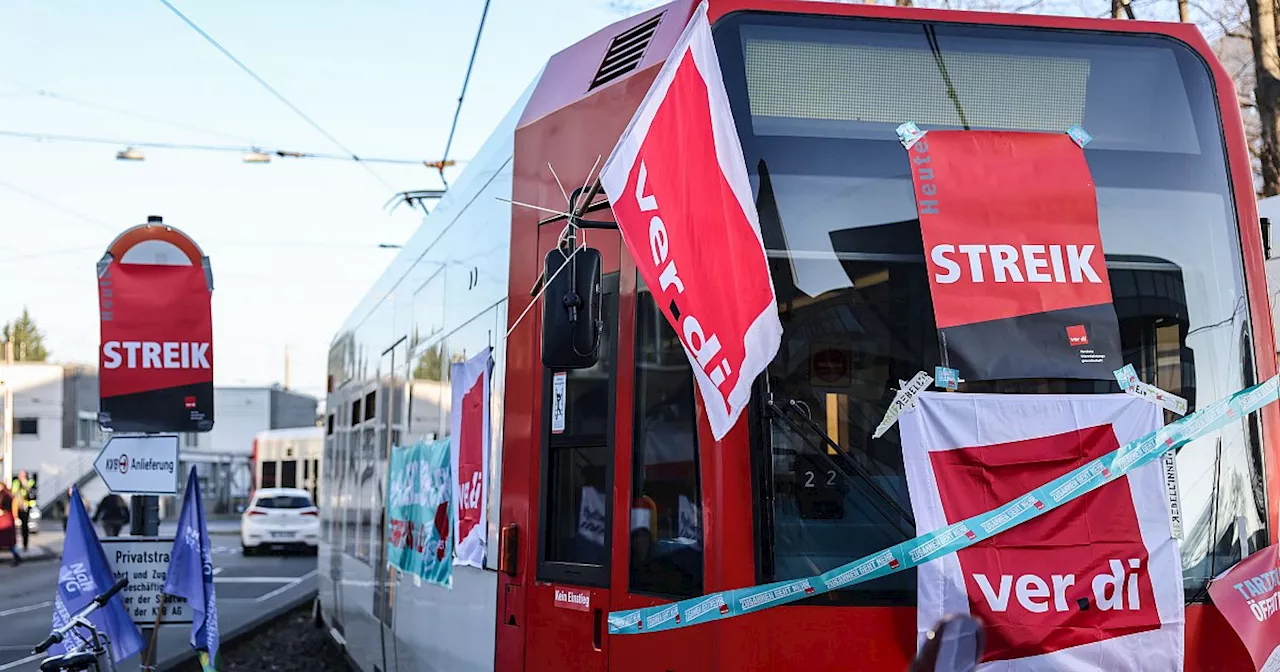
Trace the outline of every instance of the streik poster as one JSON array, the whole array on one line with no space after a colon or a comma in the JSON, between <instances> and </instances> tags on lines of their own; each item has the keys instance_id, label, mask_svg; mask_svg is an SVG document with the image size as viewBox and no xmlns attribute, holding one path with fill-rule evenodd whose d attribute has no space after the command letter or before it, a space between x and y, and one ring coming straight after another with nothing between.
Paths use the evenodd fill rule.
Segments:
<instances>
[{"instance_id":1,"label":"streik poster","mask_svg":"<svg viewBox=\"0 0 1280 672\"><path fill-rule=\"evenodd\" d=\"M946 614L972 614L984 622L987 641L983 671L1014 672L1030 669L1063 672L1111 670L1182 671L1184 624L1182 571L1177 542L1173 537L1161 462L1157 460L1022 524L918 567L917 629L921 635ZM1160 428L1162 409L1146 400L1122 394L1072 395L953 394L926 391L900 419L904 462L918 532L930 532L988 511L1001 511L983 525L997 526L1047 505L1029 492Z\"/></svg>"},{"instance_id":2,"label":"streik poster","mask_svg":"<svg viewBox=\"0 0 1280 672\"><path fill-rule=\"evenodd\" d=\"M453 485L450 464L450 440L446 438L432 442L394 448L391 456L389 478L387 557L389 563L404 572L436 585L451 588L453 563L452 502Z\"/></svg>"},{"instance_id":3,"label":"streik poster","mask_svg":"<svg viewBox=\"0 0 1280 672\"><path fill-rule=\"evenodd\" d=\"M99 369L100 409L105 425L118 432L203 432L212 429L214 408L213 375L214 358L210 284L204 268L195 264L184 266L124 263L112 259L99 273L100 337Z\"/></svg>"},{"instance_id":4,"label":"streik poster","mask_svg":"<svg viewBox=\"0 0 1280 672\"><path fill-rule=\"evenodd\" d=\"M942 362L966 380L1053 378L1112 380L1112 372L1122 365L1119 332L1099 228L1096 192L1084 152L1068 134L977 131L930 131L908 149Z\"/></svg>"}]
</instances>

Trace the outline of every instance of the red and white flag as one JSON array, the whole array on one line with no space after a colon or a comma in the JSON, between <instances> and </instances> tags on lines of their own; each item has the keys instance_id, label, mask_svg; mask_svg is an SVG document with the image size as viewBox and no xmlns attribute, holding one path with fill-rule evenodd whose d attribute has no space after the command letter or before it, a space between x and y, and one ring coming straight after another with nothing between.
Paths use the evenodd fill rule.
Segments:
<instances>
[{"instance_id":1,"label":"red and white flag","mask_svg":"<svg viewBox=\"0 0 1280 672\"><path fill-rule=\"evenodd\" d=\"M456 544L454 564L483 568L487 549L487 505L489 489L490 445L490 375L492 368L491 349L487 348L466 362L450 364L450 373L452 394L450 414L451 456L455 508L454 529Z\"/></svg>"},{"instance_id":2,"label":"red and white flag","mask_svg":"<svg viewBox=\"0 0 1280 672\"><path fill-rule=\"evenodd\" d=\"M782 330L746 166L723 81L703 1L699 6L601 172L601 183L611 202L621 235L658 306L679 335L693 369L713 434L718 441L732 428L748 402L754 378L764 371L778 350Z\"/></svg>"},{"instance_id":3,"label":"red and white flag","mask_svg":"<svg viewBox=\"0 0 1280 672\"><path fill-rule=\"evenodd\" d=\"M981 618L987 629L983 671L1010 672L1035 669L1068 672L1127 670L1183 670L1184 627L1182 566L1172 530L1161 461L1157 461L973 546L919 566L917 624L920 637L946 613L965 613ZM1129 395L1018 395L922 393L900 419L904 462L918 531L924 533L1007 504L1021 507L1024 495L1078 467L1162 426L1161 408Z\"/></svg>"}]
</instances>

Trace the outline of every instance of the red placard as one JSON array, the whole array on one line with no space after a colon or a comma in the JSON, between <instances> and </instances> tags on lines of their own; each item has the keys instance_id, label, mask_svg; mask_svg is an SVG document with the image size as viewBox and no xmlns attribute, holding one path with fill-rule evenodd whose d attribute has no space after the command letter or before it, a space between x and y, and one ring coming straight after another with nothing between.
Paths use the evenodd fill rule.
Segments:
<instances>
[{"instance_id":1,"label":"red placard","mask_svg":"<svg viewBox=\"0 0 1280 672\"><path fill-rule=\"evenodd\" d=\"M1234 629L1248 650L1257 671L1275 665L1280 659L1280 584L1280 545L1272 545L1249 556L1210 584L1209 592L1214 604Z\"/></svg>"},{"instance_id":2,"label":"red placard","mask_svg":"<svg viewBox=\"0 0 1280 672\"><path fill-rule=\"evenodd\" d=\"M554 588L554 605L558 608L566 609L585 612L590 611L591 599L590 591L585 589L577 589L558 586Z\"/></svg>"},{"instance_id":3,"label":"red placard","mask_svg":"<svg viewBox=\"0 0 1280 672\"><path fill-rule=\"evenodd\" d=\"M1111 379L1113 370L1122 365L1119 333L1098 224L1097 195L1083 151L1067 134L978 131L931 131L908 150L936 322L944 363L970 380L1029 378Z\"/></svg>"},{"instance_id":4,"label":"red placard","mask_svg":"<svg viewBox=\"0 0 1280 672\"><path fill-rule=\"evenodd\" d=\"M208 262L191 239L171 227L150 224L129 229L114 242L99 264L100 349L99 354L100 424L117 432L205 432L213 427L213 340ZM130 250L141 244L167 251L165 263L158 263L152 254L130 255Z\"/></svg>"}]
</instances>

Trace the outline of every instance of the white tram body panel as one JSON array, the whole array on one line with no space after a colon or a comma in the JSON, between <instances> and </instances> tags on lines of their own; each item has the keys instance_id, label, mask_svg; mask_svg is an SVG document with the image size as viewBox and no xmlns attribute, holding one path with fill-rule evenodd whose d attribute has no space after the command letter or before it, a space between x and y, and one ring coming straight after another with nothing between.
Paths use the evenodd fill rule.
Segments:
<instances>
[{"instance_id":1,"label":"white tram body panel","mask_svg":"<svg viewBox=\"0 0 1280 672\"><path fill-rule=\"evenodd\" d=\"M537 77L349 317L331 344L320 507L322 527L319 555L320 601L326 625L360 670L466 672L493 669L496 613L498 531L502 453L502 429L512 205L502 200L512 197L515 128L536 83ZM390 449L448 436L451 392L448 364L474 356L488 346L493 348L490 491L487 503L489 551L485 569L455 566L452 590L420 583L387 565L385 549L385 492Z\"/></svg>"}]
</instances>

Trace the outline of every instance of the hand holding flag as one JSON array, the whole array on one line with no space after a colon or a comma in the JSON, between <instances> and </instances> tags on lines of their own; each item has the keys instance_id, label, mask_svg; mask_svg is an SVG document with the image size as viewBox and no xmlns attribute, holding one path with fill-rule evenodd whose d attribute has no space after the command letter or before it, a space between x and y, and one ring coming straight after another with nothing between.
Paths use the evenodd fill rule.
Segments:
<instances>
[{"instance_id":1,"label":"hand holding flag","mask_svg":"<svg viewBox=\"0 0 1280 672\"><path fill-rule=\"evenodd\" d=\"M201 665L206 672L213 672L219 645L219 637L216 602L210 546L196 468L192 466L184 495L184 500L168 568L164 594L186 598L194 614L190 643L200 654Z\"/></svg>"}]
</instances>

